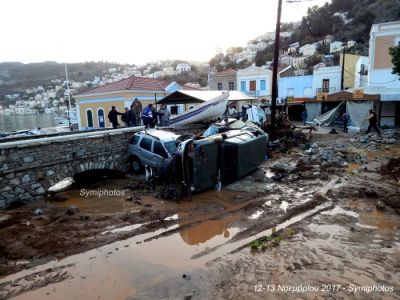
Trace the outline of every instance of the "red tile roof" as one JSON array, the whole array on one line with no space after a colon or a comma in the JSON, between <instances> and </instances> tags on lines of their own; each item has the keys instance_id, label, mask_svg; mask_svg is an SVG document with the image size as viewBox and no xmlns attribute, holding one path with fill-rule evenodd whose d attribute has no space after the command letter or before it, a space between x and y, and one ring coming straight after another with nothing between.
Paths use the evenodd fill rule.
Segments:
<instances>
[{"instance_id":1,"label":"red tile roof","mask_svg":"<svg viewBox=\"0 0 400 300\"><path fill-rule=\"evenodd\" d=\"M236 70L232 68L228 68L228 69L223 70L217 73L216 75L236 75L237 71Z\"/></svg>"},{"instance_id":2,"label":"red tile roof","mask_svg":"<svg viewBox=\"0 0 400 300\"><path fill-rule=\"evenodd\" d=\"M169 81L144 77L139 77L133 76L128 78L101 86L86 89L77 94L78 95L112 92L126 90L142 90L157 91L164 90L170 83Z\"/></svg>"}]
</instances>

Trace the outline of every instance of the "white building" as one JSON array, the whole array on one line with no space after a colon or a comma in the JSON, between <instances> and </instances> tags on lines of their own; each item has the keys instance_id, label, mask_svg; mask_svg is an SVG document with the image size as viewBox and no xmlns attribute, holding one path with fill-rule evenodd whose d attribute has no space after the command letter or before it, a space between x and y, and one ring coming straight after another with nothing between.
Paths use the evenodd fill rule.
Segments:
<instances>
[{"instance_id":1,"label":"white building","mask_svg":"<svg viewBox=\"0 0 400 300\"><path fill-rule=\"evenodd\" d=\"M342 48L342 44L344 44L340 41L335 41L331 43L330 44L330 53L340 52Z\"/></svg>"},{"instance_id":2,"label":"white building","mask_svg":"<svg viewBox=\"0 0 400 300\"><path fill-rule=\"evenodd\" d=\"M181 63L176 66L176 70L177 74L179 74L183 72L190 72L191 70L191 66L187 63Z\"/></svg>"},{"instance_id":3,"label":"white building","mask_svg":"<svg viewBox=\"0 0 400 300\"><path fill-rule=\"evenodd\" d=\"M337 92L341 90L341 66L334 66L332 67L319 67L314 69L313 74L313 85L312 83L313 90L316 94L321 93L330 93Z\"/></svg>"},{"instance_id":4,"label":"white building","mask_svg":"<svg viewBox=\"0 0 400 300\"><path fill-rule=\"evenodd\" d=\"M317 46L314 42L314 44L307 44L299 48L299 53L303 55L304 56L310 56L314 55L317 51Z\"/></svg>"},{"instance_id":5,"label":"white building","mask_svg":"<svg viewBox=\"0 0 400 300\"><path fill-rule=\"evenodd\" d=\"M272 75L272 71L265 67L258 67L253 65L245 69L241 69L237 71L237 81L238 87L240 91L245 93L250 96L259 97L266 97L271 96Z\"/></svg>"},{"instance_id":6,"label":"white building","mask_svg":"<svg viewBox=\"0 0 400 300\"><path fill-rule=\"evenodd\" d=\"M388 126L400 125L400 83L399 76L395 74L392 74L393 65L391 61L392 58L389 53L389 48L395 46L400 46L400 21L396 21L392 22L375 24L372 25L370 33L369 50L369 57L370 61L368 71L368 82L367 93L378 93L381 95L380 122L381 125L390 125Z\"/></svg>"}]
</instances>

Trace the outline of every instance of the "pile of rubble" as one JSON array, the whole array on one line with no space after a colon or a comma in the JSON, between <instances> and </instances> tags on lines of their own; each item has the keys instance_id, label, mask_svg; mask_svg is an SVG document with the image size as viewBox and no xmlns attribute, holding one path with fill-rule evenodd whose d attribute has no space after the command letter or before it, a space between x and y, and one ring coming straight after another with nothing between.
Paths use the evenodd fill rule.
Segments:
<instances>
[{"instance_id":1,"label":"pile of rubble","mask_svg":"<svg viewBox=\"0 0 400 300\"><path fill-rule=\"evenodd\" d=\"M355 163L363 166L368 163L367 157L359 153L346 151L344 145L340 145L337 147L320 147L318 143L304 146L304 151L300 158L294 164L286 163L278 163L271 166L271 170L276 173L273 179L280 181L287 179L291 181L299 179L328 179L330 174L337 174L343 172L349 165L349 163Z\"/></svg>"},{"instance_id":2,"label":"pile of rubble","mask_svg":"<svg viewBox=\"0 0 400 300\"><path fill-rule=\"evenodd\" d=\"M400 131L395 129L385 129L387 130L382 130L381 134L374 133L370 133L361 137L357 139L351 137L350 142L355 144L356 147L369 150L374 150L379 149L381 145L389 145L398 144L400 141Z\"/></svg>"}]
</instances>

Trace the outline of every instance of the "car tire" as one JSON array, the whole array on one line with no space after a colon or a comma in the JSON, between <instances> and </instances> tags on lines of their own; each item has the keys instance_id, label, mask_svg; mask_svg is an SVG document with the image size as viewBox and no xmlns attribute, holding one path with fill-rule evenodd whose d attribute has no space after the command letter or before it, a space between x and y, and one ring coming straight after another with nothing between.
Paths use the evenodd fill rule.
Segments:
<instances>
[{"instance_id":1,"label":"car tire","mask_svg":"<svg viewBox=\"0 0 400 300\"><path fill-rule=\"evenodd\" d=\"M138 158L134 156L132 156L130 160L131 167L133 172L138 173L142 173L144 169L142 164Z\"/></svg>"}]
</instances>

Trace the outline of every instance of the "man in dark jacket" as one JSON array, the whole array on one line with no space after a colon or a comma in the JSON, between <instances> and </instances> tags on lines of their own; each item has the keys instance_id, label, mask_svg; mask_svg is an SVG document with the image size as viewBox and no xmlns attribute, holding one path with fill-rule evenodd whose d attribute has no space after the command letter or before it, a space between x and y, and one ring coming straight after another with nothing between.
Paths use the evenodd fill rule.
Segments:
<instances>
[{"instance_id":1,"label":"man in dark jacket","mask_svg":"<svg viewBox=\"0 0 400 300\"><path fill-rule=\"evenodd\" d=\"M368 134L373 127L380 135L380 132L377 126L377 121L378 121L376 113L374 110L370 110L370 114L368 118L369 122L368 130L367 128L366 134Z\"/></svg>"},{"instance_id":2,"label":"man in dark jacket","mask_svg":"<svg viewBox=\"0 0 400 300\"><path fill-rule=\"evenodd\" d=\"M133 104L130 109L127 113L128 128L129 127L133 127L137 126L136 113L135 115L134 106Z\"/></svg>"},{"instance_id":3,"label":"man in dark jacket","mask_svg":"<svg viewBox=\"0 0 400 300\"><path fill-rule=\"evenodd\" d=\"M108 118L110 122L111 122L114 129L118 127L118 115L122 115L124 114L117 111L115 106L112 106L112 107L109 113L108 114Z\"/></svg>"}]
</instances>

